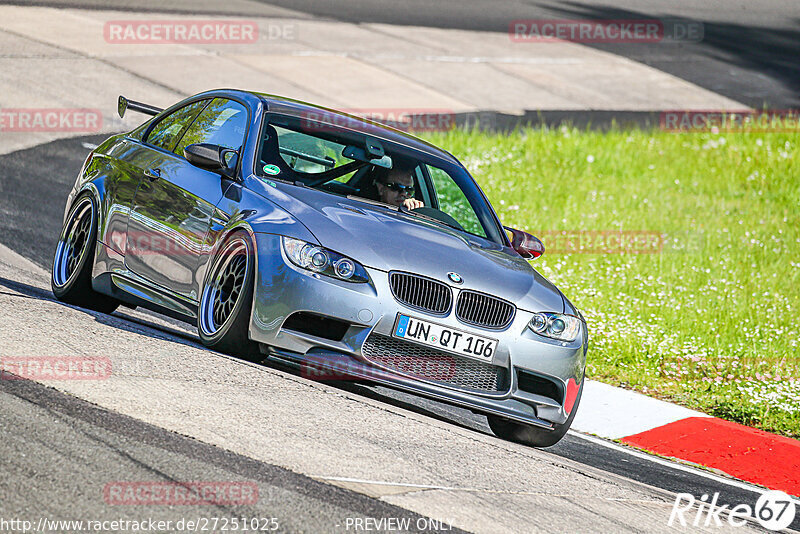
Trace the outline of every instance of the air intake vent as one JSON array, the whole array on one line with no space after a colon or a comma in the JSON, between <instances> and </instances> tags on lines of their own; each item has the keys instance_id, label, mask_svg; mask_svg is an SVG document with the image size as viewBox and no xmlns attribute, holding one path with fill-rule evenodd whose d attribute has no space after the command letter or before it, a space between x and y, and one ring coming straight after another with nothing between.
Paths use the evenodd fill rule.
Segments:
<instances>
[{"instance_id":1,"label":"air intake vent","mask_svg":"<svg viewBox=\"0 0 800 534\"><path fill-rule=\"evenodd\" d=\"M473 325L487 328L500 329L507 327L512 321L516 308L510 303L492 296L468 290L462 290L459 295L456 308L456 315L460 321Z\"/></svg>"},{"instance_id":2,"label":"air intake vent","mask_svg":"<svg viewBox=\"0 0 800 534\"><path fill-rule=\"evenodd\" d=\"M450 288L444 284L431 279L405 273L393 272L389 275L391 291L398 301L408 306L434 314L443 315L450 311L452 303L452 294Z\"/></svg>"},{"instance_id":3,"label":"air intake vent","mask_svg":"<svg viewBox=\"0 0 800 534\"><path fill-rule=\"evenodd\" d=\"M287 318L282 327L282 328L336 341L341 341L344 337L350 325L350 323L333 318L307 312L296 312Z\"/></svg>"},{"instance_id":4,"label":"air intake vent","mask_svg":"<svg viewBox=\"0 0 800 534\"><path fill-rule=\"evenodd\" d=\"M541 395L562 404L564 398L564 394L560 385L549 379L530 373L518 369L518 390Z\"/></svg>"}]
</instances>

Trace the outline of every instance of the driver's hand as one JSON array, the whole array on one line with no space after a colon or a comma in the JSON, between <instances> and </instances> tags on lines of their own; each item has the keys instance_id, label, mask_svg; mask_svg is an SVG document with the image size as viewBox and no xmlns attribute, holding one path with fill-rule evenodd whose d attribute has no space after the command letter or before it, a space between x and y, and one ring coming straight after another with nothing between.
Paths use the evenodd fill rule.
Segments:
<instances>
[{"instance_id":1,"label":"driver's hand","mask_svg":"<svg viewBox=\"0 0 800 534\"><path fill-rule=\"evenodd\" d=\"M410 199L406 199L403 203L403 206L408 209L411 210L419 208L424 207L424 203L421 201L417 199L413 198L408 198Z\"/></svg>"}]
</instances>

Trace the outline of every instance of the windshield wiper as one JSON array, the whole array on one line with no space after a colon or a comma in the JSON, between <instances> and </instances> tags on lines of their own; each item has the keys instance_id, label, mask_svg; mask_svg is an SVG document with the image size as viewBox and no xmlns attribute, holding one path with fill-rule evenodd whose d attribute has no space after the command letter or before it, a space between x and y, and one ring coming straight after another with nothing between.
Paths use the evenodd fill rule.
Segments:
<instances>
[{"instance_id":1,"label":"windshield wiper","mask_svg":"<svg viewBox=\"0 0 800 534\"><path fill-rule=\"evenodd\" d=\"M402 204L398 209L401 213L410 214L416 217L422 218L448 227L463 232L464 229L436 218L411 210L407 208Z\"/></svg>"},{"instance_id":2,"label":"windshield wiper","mask_svg":"<svg viewBox=\"0 0 800 534\"><path fill-rule=\"evenodd\" d=\"M463 228L446 222L436 218L408 209L404 205L398 206L367 198L354 195L347 195L346 198L376 206L407 214L443 225L461 232L466 232Z\"/></svg>"},{"instance_id":3,"label":"windshield wiper","mask_svg":"<svg viewBox=\"0 0 800 534\"><path fill-rule=\"evenodd\" d=\"M346 198L376 206L390 209L394 211L399 211L399 208L397 206L389 204L376 200L356 195L347 195Z\"/></svg>"}]
</instances>

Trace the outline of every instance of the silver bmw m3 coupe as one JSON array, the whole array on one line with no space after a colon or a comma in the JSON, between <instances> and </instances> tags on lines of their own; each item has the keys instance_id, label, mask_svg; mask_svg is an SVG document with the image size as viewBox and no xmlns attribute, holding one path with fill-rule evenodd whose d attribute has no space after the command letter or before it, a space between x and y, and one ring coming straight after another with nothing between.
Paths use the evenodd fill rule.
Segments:
<instances>
[{"instance_id":1,"label":"silver bmw m3 coupe","mask_svg":"<svg viewBox=\"0 0 800 534\"><path fill-rule=\"evenodd\" d=\"M279 361L299 368L312 378L365 380L466 407L485 415L497 436L537 446L551 446L565 434L577 412L583 386L588 337L585 319L564 295L528 263L545 251L540 240L524 232L503 227L487 199L463 165L449 153L401 131L343 113L276 96L233 90L216 90L194 95L165 110L119 97L119 114L134 110L152 116L135 130L109 138L88 156L68 198L52 273L52 290L60 301L109 313L119 305L142 306L197 325L199 337L206 346L255 361Z\"/></svg>"}]
</instances>

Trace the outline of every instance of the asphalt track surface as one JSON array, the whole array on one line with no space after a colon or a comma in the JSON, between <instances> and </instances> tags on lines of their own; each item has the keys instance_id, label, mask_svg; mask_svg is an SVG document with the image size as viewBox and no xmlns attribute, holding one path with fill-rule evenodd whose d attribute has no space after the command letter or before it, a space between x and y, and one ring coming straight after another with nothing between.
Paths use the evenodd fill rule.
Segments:
<instances>
[{"instance_id":1,"label":"asphalt track surface","mask_svg":"<svg viewBox=\"0 0 800 534\"><path fill-rule=\"evenodd\" d=\"M135 473L153 472L152 465L166 465L163 479L187 480L187 473L215 472L221 469L270 486L270 508L286 517L303 517L312 525L329 504L334 509L326 516L329 528L331 518L354 516L385 517L417 517L411 513L348 491L327 487L319 494L320 483L282 469L232 454L104 410L34 383L23 381L0 381L0 404L11 407L0 423L0 458L12 458L41 447L41 435L58 436L58 427L83 428L80 439L92 439L104 449L97 470L78 468L75 474L65 467L53 484L38 489L49 497L36 502L68 502L75 483L90 485L109 480L100 474L118 464L121 456L132 459L128 479L136 479ZM26 150L0 156L0 242L49 271L67 194L88 151L86 145L97 145L104 137L89 136L56 141ZM570 433L547 452L599 469L675 493L686 492L696 496L720 492L719 504L755 503L758 493L741 485L728 483L694 469L678 469L640 454L631 454L620 446ZM383 388L354 384L339 384L342 389L480 433L490 434L485 418L462 409ZM182 335L196 343L196 336L165 327L130 316L123 311L114 314L157 337L163 332ZM52 294L6 279L0 279L0 292L5 287L35 298L53 299ZM51 446L53 456L68 458L80 445L55 438ZM29 454L26 463L44 462L30 469L49 469L52 457ZM21 483L25 470L18 464L11 479ZM26 413L39 413L41 417L25 417L28 426L14 424ZM56 516L60 508L47 504L47 511ZM800 531L800 516L791 527ZM258 510L248 510L246 516L255 516ZM295 506L297 498L306 506ZM62 483L75 477L78 482Z\"/></svg>"},{"instance_id":2,"label":"asphalt track surface","mask_svg":"<svg viewBox=\"0 0 800 534\"><path fill-rule=\"evenodd\" d=\"M161 521L199 520L203 518L257 518L262 526L275 518L280 532L329 532L332 525L342 527L353 517L383 517L408 518L413 526L422 518L417 514L358 493L322 483L280 467L270 465L191 439L107 410L31 381L0 379L0 404L4 407L0 423L0 465L3 475L3 518L17 517L37 523L40 516L52 519L89 518L93 521L141 521L145 518ZM135 506L98 506L97 500L108 480L144 480L167 483L198 480L233 480L258 485L258 498L255 504L211 504L187 506L150 506L146 512Z\"/></svg>"},{"instance_id":3,"label":"asphalt track surface","mask_svg":"<svg viewBox=\"0 0 800 534\"><path fill-rule=\"evenodd\" d=\"M577 0L566 2L523 0L354 0L338 2L322 2L318 0L257 0L263 7L234 8L213 0L165 3L154 0L119 0L112 2L97 0L11 0L10 4L79 7L144 11L292 17L290 10L304 15L356 23L380 23L501 32L507 32L511 21L518 19L604 19L609 20L678 19L703 23L704 35L700 42L633 44L615 43L587 45L643 63L755 108L787 109L800 107L800 70L797 59L800 55L800 2L793 0L709 0L677 0L666 2L655 0Z\"/></svg>"}]
</instances>

